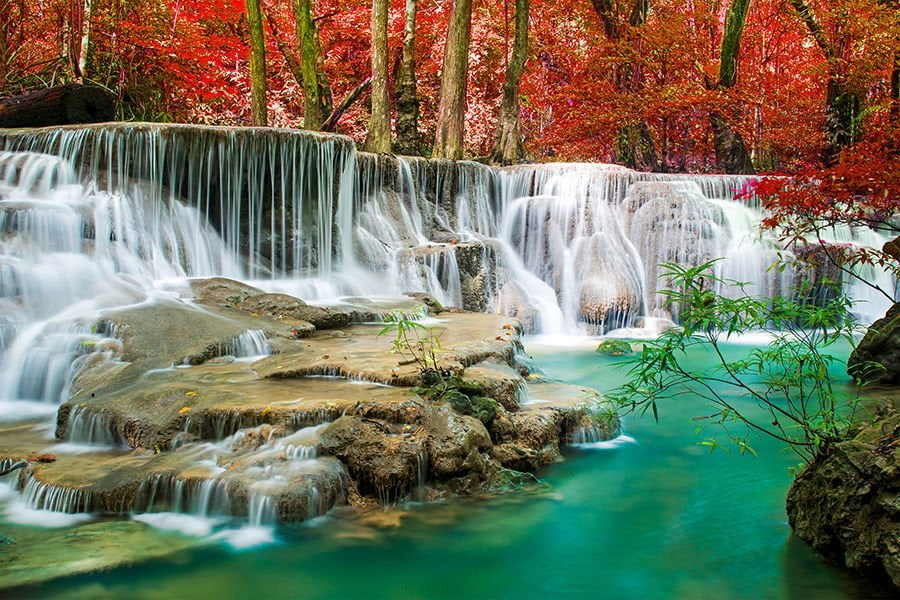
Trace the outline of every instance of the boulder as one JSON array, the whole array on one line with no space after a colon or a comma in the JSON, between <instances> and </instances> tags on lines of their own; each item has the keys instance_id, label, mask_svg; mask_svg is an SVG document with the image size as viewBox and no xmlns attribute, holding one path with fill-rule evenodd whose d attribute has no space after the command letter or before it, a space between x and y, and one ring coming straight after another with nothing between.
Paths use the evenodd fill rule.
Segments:
<instances>
[{"instance_id":1,"label":"boulder","mask_svg":"<svg viewBox=\"0 0 900 600\"><path fill-rule=\"evenodd\" d=\"M345 464L360 493L375 496L384 504L388 504L408 495L417 483L420 458L424 453L424 443L412 437L393 432L389 426L382 422L355 416L343 416L336 420L322 432L319 448L319 452L335 457Z\"/></svg>"},{"instance_id":2,"label":"boulder","mask_svg":"<svg viewBox=\"0 0 900 600\"><path fill-rule=\"evenodd\" d=\"M900 442L900 411L891 410L887 414L861 426L852 438L835 445L831 450L816 457L801 471L788 492L786 507L789 521L796 535L831 562L870 574L884 574L900 590Z\"/></svg>"},{"instance_id":3,"label":"boulder","mask_svg":"<svg viewBox=\"0 0 900 600\"><path fill-rule=\"evenodd\" d=\"M285 294L271 293L261 293L247 298L237 304L236 308L246 312L271 316L277 318L287 318L302 322L310 323L317 329L332 329L342 327L350 323L351 319L351 313L345 311L306 304L303 300Z\"/></svg>"},{"instance_id":4,"label":"boulder","mask_svg":"<svg viewBox=\"0 0 900 600\"><path fill-rule=\"evenodd\" d=\"M484 425L477 418L458 414L447 404L436 406L427 417L426 427L431 435L428 451L430 468L435 477L442 481L471 474L484 476L487 466L481 452L488 450L492 445L490 436Z\"/></svg>"},{"instance_id":5,"label":"boulder","mask_svg":"<svg viewBox=\"0 0 900 600\"><path fill-rule=\"evenodd\" d=\"M252 296L263 294L262 290L237 281L222 277L213 277L215 278L191 280L190 284L196 301L203 304L232 307Z\"/></svg>"},{"instance_id":6,"label":"boulder","mask_svg":"<svg viewBox=\"0 0 900 600\"><path fill-rule=\"evenodd\" d=\"M439 301L429 294L425 292L406 291L404 295L414 299L426 306L428 310L429 314L435 315L443 313L446 309Z\"/></svg>"},{"instance_id":7,"label":"boulder","mask_svg":"<svg viewBox=\"0 0 900 600\"><path fill-rule=\"evenodd\" d=\"M890 385L900 384L900 303L895 303L885 316L871 325L862 339L852 353L848 361L848 373L852 376L869 382ZM879 363L884 369L872 369L872 363Z\"/></svg>"},{"instance_id":8,"label":"boulder","mask_svg":"<svg viewBox=\"0 0 900 600\"><path fill-rule=\"evenodd\" d=\"M620 356L633 353L633 350L631 344L625 340L617 339L607 339L599 343L596 349L596 353L612 356Z\"/></svg>"}]
</instances>

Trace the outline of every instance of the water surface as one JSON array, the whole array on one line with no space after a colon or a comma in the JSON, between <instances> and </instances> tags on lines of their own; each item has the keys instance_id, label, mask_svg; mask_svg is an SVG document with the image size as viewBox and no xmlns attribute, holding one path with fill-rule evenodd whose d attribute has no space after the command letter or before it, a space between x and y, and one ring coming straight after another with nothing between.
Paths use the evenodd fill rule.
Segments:
<instances>
[{"instance_id":1,"label":"water surface","mask_svg":"<svg viewBox=\"0 0 900 600\"><path fill-rule=\"evenodd\" d=\"M791 535L784 511L784 498L791 479L789 468L799 460L772 442L756 441L760 458L709 452L699 444L692 417L704 412L697 400L686 397L664 405L658 426L652 419L627 418L624 429L636 441L605 449L572 449L564 461L540 473L545 486L498 497L430 505L410 505L360 520L342 510L310 524L279 530L276 543L240 550L215 542L147 563L103 573L73 577L34 588L15 590L15 596L83 598L407 598L460 597L521 598L564 597L654 598L848 598L867 593L842 572L828 566ZM621 359L599 356L588 350L533 347L529 349L548 375L607 391L622 380Z\"/></svg>"}]
</instances>

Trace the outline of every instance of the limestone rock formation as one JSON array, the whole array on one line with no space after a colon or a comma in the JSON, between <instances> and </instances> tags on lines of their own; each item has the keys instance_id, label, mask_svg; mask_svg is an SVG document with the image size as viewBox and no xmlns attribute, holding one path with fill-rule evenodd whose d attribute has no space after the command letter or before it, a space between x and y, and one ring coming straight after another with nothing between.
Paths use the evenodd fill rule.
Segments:
<instances>
[{"instance_id":1,"label":"limestone rock formation","mask_svg":"<svg viewBox=\"0 0 900 600\"><path fill-rule=\"evenodd\" d=\"M17 475L20 488L32 489L34 509L112 514L186 509L212 515L247 517L255 523L309 519L347 502L358 507L392 503L405 498L435 498L500 491L523 483L529 477L509 470L532 472L561 458L561 448L577 438L572 431L595 426L606 438L615 435L618 421L593 422L595 412L585 404L586 388L551 384L526 384L527 369L519 364L521 324L505 316L448 311L429 330L440 339L432 373L441 373L447 388L431 394L421 365L393 352L390 337L379 335L383 325L345 322L355 317L371 321L396 309L409 313L428 299L420 296L381 304L356 298L338 307L313 307L289 295L268 293L235 281L219 278L192 281L190 302L168 300L107 312L95 328L108 338L82 348L83 369L74 381L69 398L57 411L57 439L66 442L104 444L93 454L58 454L53 462L31 460L49 451L46 439L29 426L0 426L0 470L28 459ZM249 333L264 337L272 354L261 357L255 351L237 358L238 342ZM343 322L341 330L310 328L307 338L296 334L299 317L309 317L323 327Z\"/></svg>"},{"instance_id":2,"label":"limestone rock formation","mask_svg":"<svg viewBox=\"0 0 900 600\"><path fill-rule=\"evenodd\" d=\"M861 571L886 575L896 588L900 589L900 411L893 410L869 423L863 424L852 438L838 444L828 453L817 457L801 471L789 491L786 505L789 522L797 535L830 561Z\"/></svg>"},{"instance_id":3,"label":"limestone rock formation","mask_svg":"<svg viewBox=\"0 0 900 600\"><path fill-rule=\"evenodd\" d=\"M867 381L889 385L900 385L900 303L896 303L883 318L872 324L848 360L848 371L851 376L860 378ZM870 363L879 363L884 369L872 370Z\"/></svg>"}]
</instances>

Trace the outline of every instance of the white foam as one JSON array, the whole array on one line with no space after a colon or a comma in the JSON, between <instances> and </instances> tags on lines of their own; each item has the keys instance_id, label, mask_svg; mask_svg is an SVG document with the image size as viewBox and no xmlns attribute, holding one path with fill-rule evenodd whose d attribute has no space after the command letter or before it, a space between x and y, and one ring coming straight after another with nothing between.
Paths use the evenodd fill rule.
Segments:
<instances>
[{"instance_id":1,"label":"white foam","mask_svg":"<svg viewBox=\"0 0 900 600\"><path fill-rule=\"evenodd\" d=\"M2 400L0 403L0 422L17 422L50 417L55 415L59 407L56 404L44 402L21 400Z\"/></svg>"},{"instance_id":2,"label":"white foam","mask_svg":"<svg viewBox=\"0 0 900 600\"><path fill-rule=\"evenodd\" d=\"M132 516L132 520L139 521L158 529L177 532L194 537L205 537L211 534L215 526L219 524L221 520L185 514L166 512L160 513L145 513Z\"/></svg>"},{"instance_id":3,"label":"white foam","mask_svg":"<svg viewBox=\"0 0 900 600\"><path fill-rule=\"evenodd\" d=\"M0 483L0 502L4 502L12 500L16 498L18 494L9 483Z\"/></svg>"},{"instance_id":4,"label":"white foam","mask_svg":"<svg viewBox=\"0 0 900 600\"><path fill-rule=\"evenodd\" d=\"M223 541L235 549L244 549L258 546L271 544L276 541L274 528L261 526L246 526L238 529L231 529L222 531L215 534L212 539Z\"/></svg>"},{"instance_id":5,"label":"white foam","mask_svg":"<svg viewBox=\"0 0 900 600\"><path fill-rule=\"evenodd\" d=\"M77 513L73 514L28 508L22 501L17 498L7 504L4 510L6 521L17 524L49 528L59 528L72 526L94 519L93 515L85 513Z\"/></svg>"},{"instance_id":6,"label":"white foam","mask_svg":"<svg viewBox=\"0 0 900 600\"><path fill-rule=\"evenodd\" d=\"M624 434L610 440L588 443L572 444L572 446L580 449L605 450L615 449L625 445L634 444L638 442L632 437Z\"/></svg>"},{"instance_id":7,"label":"white foam","mask_svg":"<svg viewBox=\"0 0 900 600\"><path fill-rule=\"evenodd\" d=\"M74 455L107 452L115 450L120 450L123 448L112 445L90 444L86 443L62 442L45 448L42 452L49 453Z\"/></svg>"}]
</instances>

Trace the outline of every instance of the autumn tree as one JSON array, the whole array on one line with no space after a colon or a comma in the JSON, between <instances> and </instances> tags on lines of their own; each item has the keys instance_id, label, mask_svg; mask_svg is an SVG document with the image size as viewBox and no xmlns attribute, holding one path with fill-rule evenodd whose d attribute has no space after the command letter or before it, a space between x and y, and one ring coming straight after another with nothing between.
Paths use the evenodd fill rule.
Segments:
<instances>
[{"instance_id":1,"label":"autumn tree","mask_svg":"<svg viewBox=\"0 0 900 600\"><path fill-rule=\"evenodd\" d=\"M644 86L644 76L640 60L641 55L640 30L647 22L650 11L650 0L633 0L629 8L618 0L592 0L592 4L601 21L604 34L616 47L621 59L613 75L617 91L623 94L637 94ZM632 168L645 171L655 171L660 169L655 146L648 125L644 119L634 116L625 116L628 122L620 127L617 136L615 152L618 162Z\"/></svg>"},{"instance_id":2,"label":"autumn tree","mask_svg":"<svg viewBox=\"0 0 900 600\"><path fill-rule=\"evenodd\" d=\"M417 89L416 62L416 28L417 0L405 0L403 40L400 63L395 86L395 100L397 115L395 127L396 131L396 139L393 146L394 151L399 154L416 155L421 154L421 141L418 130L419 112L419 105Z\"/></svg>"},{"instance_id":3,"label":"autumn tree","mask_svg":"<svg viewBox=\"0 0 900 600\"><path fill-rule=\"evenodd\" d=\"M519 102L520 84L528 54L528 36L529 0L516 0L515 15L515 38L512 52L507 65L500 108L495 145L489 157L490 162L509 164L523 160L525 156L525 150L522 138L519 113L520 107Z\"/></svg>"},{"instance_id":4,"label":"autumn tree","mask_svg":"<svg viewBox=\"0 0 900 600\"><path fill-rule=\"evenodd\" d=\"M333 109L331 87L324 69L324 59L319 40L317 27L312 15L312 0L294 0L296 31L299 48L299 63L301 74L301 83L303 90L305 103L304 118L304 127L311 130L320 130Z\"/></svg>"},{"instance_id":5,"label":"autumn tree","mask_svg":"<svg viewBox=\"0 0 900 600\"><path fill-rule=\"evenodd\" d=\"M250 68L251 90L251 123L255 126L267 126L265 43L262 12L260 6L260 0L246 0L246 7L250 38Z\"/></svg>"},{"instance_id":6,"label":"autumn tree","mask_svg":"<svg viewBox=\"0 0 900 600\"><path fill-rule=\"evenodd\" d=\"M751 0L731 0L726 16L721 45L719 75L715 90L726 91L734 87L737 82L738 64L741 40L746 23ZM742 136L734 129L726 118L717 110L712 110L709 115L710 126L713 132L715 153L717 166L726 173L737 174L754 174L755 170Z\"/></svg>"},{"instance_id":7,"label":"autumn tree","mask_svg":"<svg viewBox=\"0 0 900 600\"><path fill-rule=\"evenodd\" d=\"M886 289L867 277L860 275L859 266L873 266L891 273L897 282L900 278L900 162L900 127L882 122L883 130L842 150L835 164L821 168L810 168L789 177L773 177L760 179L751 186L747 193L760 198L766 213L761 225L776 234L784 247L802 258L825 261L845 276L871 288L891 302L900 301L900 288ZM890 240L880 248L833 241L834 229L849 227L871 229L883 233ZM807 251L812 244L820 252L813 254Z\"/></svg>"},{"instance_id":8,"label":"autumn tree","mask_svg":"<svg viewBox=\"0 0 900 600\"><path fill-rule=\"evenodd\" d=\"M371 61L372 71L372 80L371 107L366 148L369 152L389 153L391 149L391 138L389 114L388 73L388 0L373 0L371 21L372 55Z\"/></svg>"},{"instance_id":9,"label":"autumn tree","mask_svg":"<svg viewBox=\"0 0 900 600\"><path fill-rule=\"evenodd\" d=\"M818 13L808 0L789 0L794 13L802 22L825 58L827 69L826 92L826 116L825 131L827 142L823 157L825 164L834 164L838 159L841 150L860 139L862 117L864 113L866 90L859 80L865 77L858 69L854 72L854 52L874 55L876 50L865 43L865 37L873 37L880 31L896 29L898 21L898 3L894 0L872 0L847 4L843 2L826 3ZM828 17L830 26L826 28L822 18L823 14ZM863 62L872 70L873 65ZM896 52L892 56L896 64Z\"/></svg>"},{"instance_id":10,"label":"autumn tree","mask_svg":"<svg viewBox=\"0 0 900 600\"><path fill-rule=\"evenodd\" d=\"M462 159L464 154L465 113L472 10L472 0L453 0L444 54L435 138L432 154L434 158Z\"/></svg>"}]
</instances>

